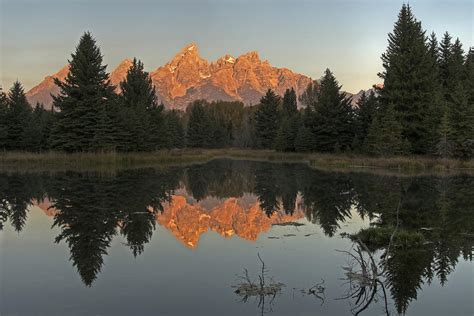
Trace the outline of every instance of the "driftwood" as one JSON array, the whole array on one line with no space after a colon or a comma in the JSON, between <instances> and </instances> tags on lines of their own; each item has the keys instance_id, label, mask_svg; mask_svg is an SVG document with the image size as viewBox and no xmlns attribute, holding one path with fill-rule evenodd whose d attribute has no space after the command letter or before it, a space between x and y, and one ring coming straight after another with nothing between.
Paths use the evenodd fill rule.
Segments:
<instances>
[{"instance_id":1,"label":"driftwood","mask_svg":"<svg viewBox=\"0 0 474 316\"><path fill-rule=\"evenodd\" d=\"M275 223L271 225L274 226L295 226L293 227L305 226L305 224L296 222L289 221L291 222Z\"/></svg>"},{"instance_id":2,"label":"driftwood","mask_svg":"<svg viewBox=\"0 0 474 316\"><path fill-rule=\"evenodd\" d=\"M268 270L267 269L264 261L261 259L260 254L256 254L261 263L261 271L258 277L258 282L252 280L247 269L244 269L244 274L238 277L242 282L232 287L237 289L233 292L241 297L243 302L247 302L248 299L252 297L258 299L258 306L260 309L262 315L266 312L271 311L272 304L276 296L281 293L282 289L285 285L280 282L274 282L271 277L268 281L267 274ZM266 308L266 303L265 298L270 297L269 308Z\"/></svg>"}]
</instances>

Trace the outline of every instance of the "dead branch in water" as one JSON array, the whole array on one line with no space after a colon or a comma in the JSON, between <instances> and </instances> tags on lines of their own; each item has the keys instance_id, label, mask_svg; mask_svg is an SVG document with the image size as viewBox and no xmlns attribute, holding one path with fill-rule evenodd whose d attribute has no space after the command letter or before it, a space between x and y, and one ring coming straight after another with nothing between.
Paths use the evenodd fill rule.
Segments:
<instances>
[{"instance_id":1,"label":"dead branch in water","mask_svg":"<svg viewBox=\"0 0 474 316\"><path fill-rule=\"evenodd\" d=\"M386 315L390 315L388 308L387 298L384 284L381 280L382 273L378 268L376 262L368 248L361 240L356 240L356 247L351 251L344 251L336 250L339 252L344 253L349 256L348 266L343 268L345 271L346 279L349 286L347 293L342 297L336 299L339 300L344 300L346 299L355 300L355 305L351 308L351 312L355 315L358 315L369 307L376 297L379 291L379 285L382 292L382 296L384 300Z\"/></svg>"},{"instance_id":2,"label":"dead branch in water","mask_svg":"<svg viewBox=\"0 0 474 316\"><path fill-rule=\"evenodd\" d=\"M244 274L238 277L245 282L232 286L237 289L233 292L241 297L243 302L247 302L250 297L255 297L258 301L258 306L261 310L262 315L266 312L271 310L272 304L277 294L281 293L282 289L285 285L279 282L275 283L271 277L268 283L266 276L268 272L267 268L264 262L259 253L257 254L258 258L261 263L261 271L258 277L259 281L257 285L250 277L247 269L244 269ZM266 304L265 299L267 297L271 297L269 304L269 310L264 309Z\"/></svg>"}]
</instances>

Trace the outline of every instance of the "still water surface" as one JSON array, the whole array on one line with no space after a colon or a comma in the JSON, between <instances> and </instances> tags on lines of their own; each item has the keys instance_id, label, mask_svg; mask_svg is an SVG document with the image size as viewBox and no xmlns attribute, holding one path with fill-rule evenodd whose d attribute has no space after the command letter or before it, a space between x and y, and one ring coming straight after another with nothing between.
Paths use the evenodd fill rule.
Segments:
<instances>
[{"instance_id":1,"label":"still water surface","mask_svg":"<svg viewBox=\"0 0 474 316\"><path fill-rule=\"evenodd\" d=\"M259 315L266 313L274 315L379 315L405 313L409 315L474 315L474 279L474 177L468 175L415 177L318 171L301 164L279 164L221 159L198 165L158 169L144 169L109 172L0 173L0 212L2 227L0 234L0 315ZM247 268L250 280L258 285L262 267L259 255L265 264L265 285L284 283L277 295L259 296L236 294ZM361 243L349 236L371 227L378 235ZM372 270L371 258L365 249L370 251L376 271Z\"/></svg>"}]
</instances>

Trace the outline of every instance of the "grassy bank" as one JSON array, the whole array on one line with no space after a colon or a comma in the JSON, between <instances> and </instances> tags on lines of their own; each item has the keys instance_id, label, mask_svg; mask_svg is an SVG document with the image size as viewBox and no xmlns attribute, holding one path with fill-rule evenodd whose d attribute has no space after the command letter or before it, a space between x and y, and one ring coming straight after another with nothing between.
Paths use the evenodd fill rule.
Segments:
<instances>
[{"instance_id":1,"label":"grassy bank","mask_svg":"<svg viewBox=\"0 0 474 316\"><path fill-rule=\"evenodd\" d=\"M293 153L283 153L267 150L219 149L186 149L182 150L166 150L148 153L79 153L69 154L57 152L34 153L16 152L6 152L0 153L0 168L4 170L61 169L83 169L126 168L180 165L194 163L205 162L215 158L228 158L280 162L307 162L311 167L319 169L348 171L359 170L363 171L388 170L396 172L419 173L470 172L474 173L474 160L438 159L430 157L408 156L386 157L372 157L348 154Z\"/></svg>"}]
</instances>

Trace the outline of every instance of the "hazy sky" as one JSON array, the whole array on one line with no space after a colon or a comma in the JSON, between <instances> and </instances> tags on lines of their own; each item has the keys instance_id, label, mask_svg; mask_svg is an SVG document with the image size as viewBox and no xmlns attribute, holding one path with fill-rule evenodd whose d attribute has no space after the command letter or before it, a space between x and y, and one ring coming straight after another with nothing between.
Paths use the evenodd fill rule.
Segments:
<instances>
[{"instance_id":1,"label":"hazy sky","mask_svg":"<svg viewBox=\"0 0 474 316\"><path fill-rule=\"evenodd\" d=\"M274 66L288 68L318 79L327 67L332 70L346 91L355 92L380 81L376 74L381 70L380 54L386 49L388 33L392 31L393 25L403 1L387 0L347 0L343 1L301 0L286 1L272 0L193 0L155 1L75 0L63 1L36 0L0 0L1 85L6 89L18 78L28 90L47 76L59 70L67 61L84 31L91 31L98 41L110 71L123 59L136 56L143 61L147 70L152 71L169 60L187 43L197 42L203 58L213 60L227 53L236 56L251 50L258 51L262 59L267 59ZM466 49L473 44L474 0L411 0L410 4L416 16L428 32L435 31L439 37L447 30L455 37L459 37Z\"/></svg>"}]
</instances>

